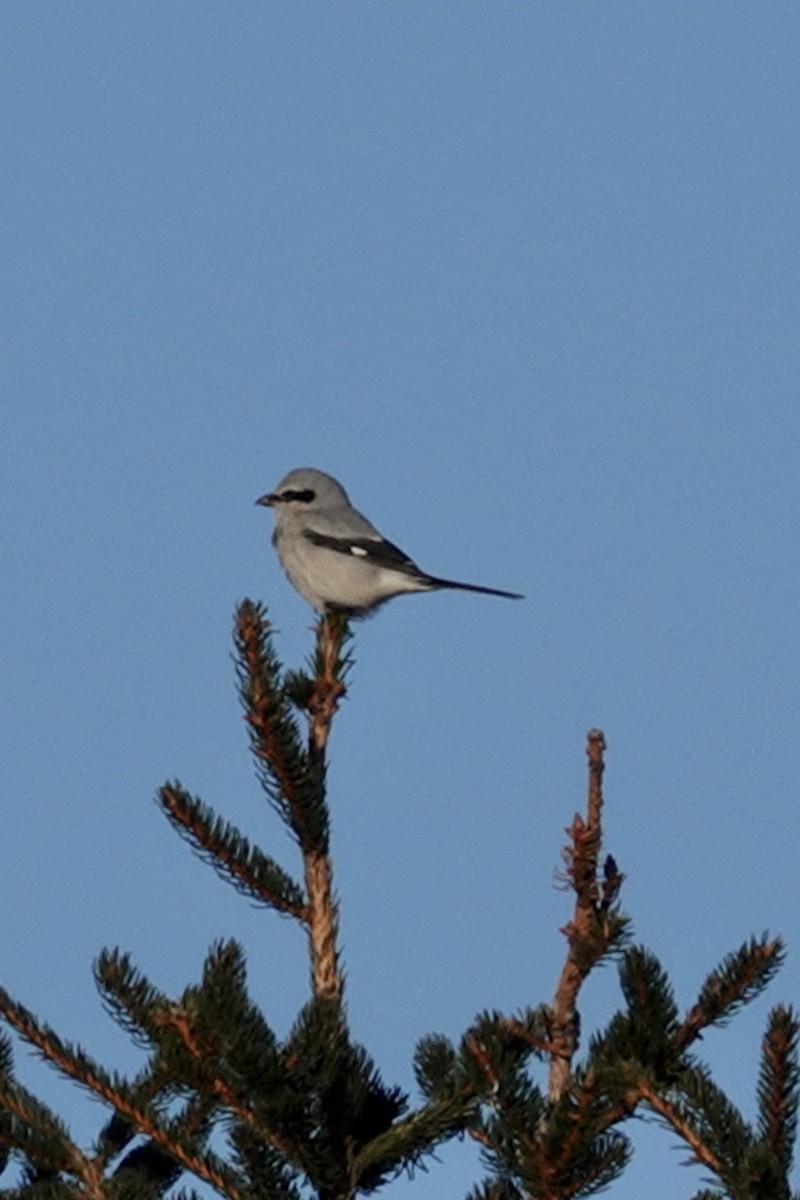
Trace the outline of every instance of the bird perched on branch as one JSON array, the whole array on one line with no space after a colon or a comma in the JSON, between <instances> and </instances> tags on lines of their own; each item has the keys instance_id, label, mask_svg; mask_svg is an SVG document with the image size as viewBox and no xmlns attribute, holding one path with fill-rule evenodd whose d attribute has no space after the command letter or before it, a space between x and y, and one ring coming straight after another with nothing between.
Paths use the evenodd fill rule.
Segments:
<instances>
[{"instance_id":1,"label":"bird perched on branch","mask_svg":"<svg viewBox=\"0 0 800 1200\"><path fill-rule=\"evenodd\" d=\"M517 599L523 598L517 593L439 578L426 573L395 545L385 539L375 527L353 507L343 487L330 475L314 468L299 468L289 472L274 490L259 498L255 503L273 508L276 523L272 539L285 572L295 589L321 614L329 609L342 611L352 616L363 616L398 594L454 589Z\"/></svg>"}]
</instances>

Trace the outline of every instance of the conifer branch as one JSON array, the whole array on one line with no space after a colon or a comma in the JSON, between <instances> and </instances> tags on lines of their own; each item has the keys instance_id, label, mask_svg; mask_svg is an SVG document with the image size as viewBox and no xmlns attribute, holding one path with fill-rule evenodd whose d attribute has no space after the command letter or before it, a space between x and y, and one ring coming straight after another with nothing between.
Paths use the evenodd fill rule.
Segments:
<instances>
[{"instance_id":1,"label":"conifer branch","mask_svg":"<svg viewBox=\"0 0 800 1200\"><path fill-rule=\"evenodd\" d=\"M619 970L620 985L629 1008L616 1032L625 1034L625 1057L636 1061L654 1080L662 1084L672 1082L680 1064L680 1050L676 1048L675 1037L678 1010L667 974L656 956L639 946L632 946L626 951Z\"/></svg>"},{"instance_id":2,"label":"conifer branch","mask_svg":"<svg viewBox=\"0 0 800 1200\"><path fill-rule=\"evenodd\" d=\"M334 896L331 863L327 855L311 853L304 855L305 884L308 896L308 917L307 922L311 957L313 994L320 999L340 1001L343 989L343 978L339 961L337 944L338 930L338 907Z\"/></svg>"},{"instance_id":3,"label":"conifer branch","mask_svg":"<svg viewBox=\"0 0 800 1200\"><path fill-rule=\"evenodd\" d=\"M329 835L328 811L325 802L324 783L303 744L300 731L292 712L282 673L272 642L270 625L263 607L245 599L236 612L235 639L238 657L240 690L250 735L251 747L259 768L259 777L276 810L293 833L301 847L327 852Z\"/></svg>"},{"instance_id":4,"label":"conifer branch","mask_svg":"<svg viewBox=\"0 0 800 1200\"><path fill-rule=\"evenodd\" d=\"M128 955L106 951L100 956L96 970L98 983L115 1018L138 1041L154 1046L157 1052L149 1071L127 1095L129 1099L161 1091L177 1078L197 1095L181 1116L182 1133L197 1134L212 1112L223 1110L250 1130L257 1142L304 1168L301 1149L279 1134L265 1115L286 1087L274 1036L259 1011L253 1005L246 993L244 952L234 941L214 944L206 961L201 987L188 987L179 1001L173 1002L153 988L143 974L131 966ZM269 1096L269 1103L252 1103L260 1088Z\"/></svg>"},{"instance_id":5,"label":"conifer branch","mask_svg":"<svg viewBox=\"0 0 800 1200\"><path fill-rule=\"evenodd\" d=\"M218 874L250 899L298 919L306 919L306 905L302 891L295 881L234 826L215 815L210 807L188 793L176 782L166 784L159 789L157 800L175 829Z\"/></svg>"},{"instance_id":6,"label":"conifer branch","mask_svg":"<svg viewBox=\"0 0 800 1200\"><path fill-rule=\"evenodd\" d=\"M260 607L247 600L238 609L236 635L240 666L240 682L254 753L268 768L267 782L278 809L295 833L303 856L306 905L302 914L308 929L313 993L320 999L341 1000L343 981L338 954L338 908L334 894L332 866L329 854L329 821L325 793L326 755L332 722L345 691L344 676L350 664L342 649L350 634L345 616L331 612L320 617L316 630L315 675L314 680L284 679L272 648L267 618ZM289 711L290 692L298 703L299 693L309 719L308 749L301 748L297 726Z\"/></svg>"},{"instance_id":7,"label":"conifer branch","mask_svg":"<svg viewBox=\"0 0 800 1200\"><path fill-rule=\"evenodd\" d=\"M530 1010L525 1019L515 1017L505 1018L505 1027L510 1035L519 1039L527 1045L531 1051L540 1059L553 1053L555 1048L550 1035L550 1011L548 1007L542 1005L539 1009Z\"/></svg>"},{"instance_id":8,"label":"conifer branch","mask_svg":"<svg viewBox=\"0 0 800 1200\"><path fill-rule=\"evenodd\" d=\"M568 1129L562 1140L561 1160L564 1167L568 1166L573 1147L579 1147L581 1132L591 1129L593 1136L602 1137L632 1114L637 1106L640 1097L632 1089L619 1096L612 1095L601 1085L598 1073L590 1070L585 1077L572 1084L571 1091L576 1107L577 1118L574 1131Z\"/></svg>"},{"instance_id":9,"label":"conifer branch","mask_svg":"<svg viewBox=\"0 0 800 1200\"><path fill-rule=\"evenodd\" d=\"M371 1140L357 1155L353 1165L353 1178L357 1183L369 1177L370 1172L388 1173L417 1162L445 1139L462 1130L477 1102L474 1090L465 1085L461 1090L425 1106L393 1123L389 1129Z\"/></svg>"},{"instance_id":10,"label":"conifer branch","mask_svg":"<svg viewBox=\"0 0 800 1200\"><path fill-rule=\"evenodd\" d=\"M175 1183L184 1170L174 1156L149 1140L142 1141L133 1123L115 1113L102 1132L94 1161L105 1170L113 1157L118 1160L111 1177L116 1181L123 1180L130 1184L131 1200L139 1200L145 1184L153 1186L162 1194ZM193 1146L201 1144L211 1130L215 1106L206 1096L192 1096L187 1102L173 1127L183 1142ZM122 1152L132 1141L134 1145L120 1158ZM141 1093L148 1100L148 1089L144 1088ZM120 1193L120 1200L129 1193L123 1189Z\"/></svg>"},{"instance_id":11,"label":"conifer branch","mask_svg":"<svg viewBox=\"0 0 800 1200\"><path fill-rule=\"evenodd\" d=\"M241 1183L235 1173L221 1160L209 1152L198 1153L177 1136L177 1121L161 1122L152 1109L142 1107L132 1100L124 1084L108 1075L81 1050L70 1047L46 1026L39 1023L25 1007L11 1000L6 991L0 987L0 1015L60 1073L84 1086L134 1125L138 1133L144 1134L187 1169L232 1200L240 1200L242 1193ZM77 1151L91 1169L92 1165Z\"/></svg>"},{"instance_id":12,"label":"conifer branch","mask_svg":"<svg viewBox=\"0 0 800 1200\"><path fill-rule=\"evenodd\" d=\"M456 1048L449 1039L441 1035L427 1035L421 1039L416 1048L414 1059L414 1073L420 1091L429 1101L442 1099L451 1095L455 1089L459 1087L464 1077Z\"/></svg>"},{"instance_id":13,"label":"conifer branch","mask_svg":"<svg viewBox=\"0 0 800 1200\"><path fill-rule=\"evenodd\" d=\"M54 1172L63 1171L86 1178L89 1171L89 1161L72 1139L67 1128L51 1110L19 1084L5 1077L0 1083L0 1108L14 1118L9 1128L0 1132L0 1144L11 1150L19 1150L38 1165Z\"/></svg>"},{"instance_id":14,"label":"conifer branch","mask_svg":"<svg viewBox=\"0 0 800 1200\"><path fill-rule=\"evenodd\" d=\"M696 1003L689 1011L677 1034L676 1043L681 1050L691 1044L705 1027L725 1024L737 1010L747 1004L765 989L779 969L785 955L783 944L779 938L771 938L765 934L760 938L752 938L736 951L729 954L715 970L711 972L704 982Z\"/></svg>"},{"instance_id":15,"label":"conifer branch","mask_svg":"<svg viewBox=\"0 0 800 1200\"><path fill-rule=\"evenodd\" d=\"M521 1194L517 1188L508 1181L502 1180L481 1185L471 1190L466 1200L520 1200Z\"/></svg>"},{"instance_id":16,"label":"conifer branch","mask_svg":"<svg viewBox=\"0 0 800 1200\"><path fill-rule=\"evenodd\" d=\"M479 1037L476 1030L465 1035L464 1046L474 1062L480 1076L484 1082L484 1086L482 1090L492 1096L496 1094L500 1086L500 1075L494 1064L486 1045Z\"/></svg>"},{"instance_id":17,"label":"conifer branch","mask_svg":"<svg viewBox=\"0 0 800 1200\"><path fill-rule=\"evenodd\" d=\"M726 1094L715 1082L707 1066L701 1063L694 1063L682 1071L674 1087L665 1090L674 1111L693 1127L713 1155L728 1169L735 1170L748 1156L756 1143L752 1128ZM651 1082L645 1078L645 1085ZM729 1182L724 1176L722 1182Z\"/></svg>"},{"instance_id":18,"label":"conifer branch","mask_svg":"<svg viewBox=\"0 0 800 1200\"><path fill-rule=\"evenodd\" d=\"M711 1151L706 1140L687 1118L680 1108L664 1095L652 1087L643 1077L638 1084L639 1095L656 1114L663 1118L686 1143L692 1151L693 1159L698 1163L705 1166L719 1178L723 1173L725 1164Z\"/></svg>"},{"instance_id":19,"label":"conifer branch","mask_svg":"<svg viewBox=\"0 0 800 1200\"><path fill-rule=\"evenodd\" d=\"M349 666L349 659L343 655L343 648L350 636L346 616L330 611L319 618L316 631L315 676L305 704L309 717L309 757L323 790L327 767L327 748L333 719L346 690L344 676ZM308 926L312 968L312 983L314 995L321 999L339 1001L342 995L343 979L338 957L338 906L334 895L332 867L327 844L319 849L301 842L304 861L304 880L308 903Z\"/></svg>"},{"instance_id":20,"label":"conifer branch","mask_svg":"<svg viewBox=\"0 0 800 1200\"><path fill-rule=\"evenodd\" d=\"M637 1103L632 1094L609 1090L610 1070L597 1041L594 1047L594 1066L588 1072L574 1065L579 1033L578 999L582 983L595 965L622 943L628 920L618 912L617 901L623 878L611 856L600 862L604 735L593 729L588 736L589 775L586 817L576 816L568 832L571 840L565 853L567 878L575 896L573 915L566 928L567 954L552 1005L529 1009L513 1019L490 1013L479 1019L462 1042L462 1061L468 1074L475 1078L482 1106L468 1131L481 1144L496 1173L495 1184L510 1187L509 1195L547 1200L566 1200L595 1193L620 1175L630 1156L630 1142L612 1127L628 1117ZM527 1061L531 1055L550 1062L549 1083L546 1097L528 1073ZM435 1072L448 1072L446 1047L431 1045L442 1065L431 1059Z\"/></svg>"},{"instance_id":21,"label":"conifer branch","mask_svg":"<svg viewBox=\"0 0 800 1200\"><path fill-rule=\"evenodd\" d=\"M103 1088L107 1086L108 1076L78 1047L73 1047L66 1043L44 1023L40 1023L26 1007L14 1001L4 989L0 986L0 1014L41 1057L55 1067L60 1073L85 1085L95 1093L99 1090L94 1084L103 1079Z\"/></svg>"},{"instance_id":22,"label":"conifer branch","mask_svg":"<svg viewBox=\"0 0 800 1200\"><path fill-rule=\"evenodd\" d=\"M127 1032L134 1042L143 1048L163 1050L163 1014L168 1013L174 1004L171 998L154 986L143 973L132 965L130 955L116 948L101 951L94 965L95 982L105 1007L119 1026ZM138 1080L135 1086L139 1098L153 1099L169 1080L169 1071L163 1070L165 1080L161 1080L154 1061Z\"/></svg>"},{"instance_id":23,"label":"conifer branch","mask_svg":"<svg viewBox=\"0 0 800 1200\"><path fill-rule=\"evenodd\" d=\"M606 861L603 884L599 879L599 859L601 847L603 794L602 789L605 742L601 731L592 729L587 738L588 776L587 812L585 820L577 813L568 831L570 842L564 851L567 879L576 896L572 918L562 931L568 942L567 957L557 985L551 1009L549 1096L551 1102L556 1103L568 1089L572 1061L579 1045L579 1018L577 1002L582 984L593 967L622 937L625 924L611 912L623 878L610 858Z\"/></svg>"},{"instance_id":24,"label":"conifer branch","mask_svg":"<svg viewBox=\"0 0 800 1200\"><path fill-rule=\"evenodd\" d=\"M767 1030L762 1043L762 1056L758 1085L759 1135L786 1174L790 1172L793 1160L793 1151L797 1133L798 1103L800 1096L800 1071L798 1067L798 1035L800 1031L796 1015L791 1008L780 1006L770 1011Z\"/></svg>"},{"instance_id":25,"label":"conifer branch","mask_svg":"<svg viewBox=\"0 0 800 1200\"><path fill-rule=\"evenodd\" d=\"M349 657L343 654L343 649L351 636L346 615L331 610L320 617L316 629L315 676L312 689L305 706L310 716L309 753L324 775L326 753L332 722L341 700L346 693L345 676L350 664Z\"/></svg>"},{"instance_id":26,"label":"conifer branch","mask_svg":"<svg viewBox=\"0 0 800 1200\"><path fill-rule=\"evenodd\" d=\"M255 1116L250 1105L239 1097L229 1081L224 1078L219 1069L219 1058L212 1047L199 1038L192 1027L191 1017L185 1008L175 1004L162 1018L164 1024L173 1029L201 1074L208 1083L209 1089L220 1103L268 1144L288 1157L289 1146L273 1129L265 1127Z\"/></svg>"},{"instance_id":27,"label":"conifer branch","mask_svg":"<svg viewBox=\"0 0 800 1200\"><path fill-rule=\"evenodd\" d=\"M622 945L628 922L616 906L623 878L612 857L601 858L605 738L599 730L589 731L586 816L576 815L568 831L565 877L574 895L572 916L564 928L566 956L551 1004L523 1010L510 1018L494 1011L480 1014L457 1048L444 1037L428 1037L418 1047L414 1070L427 1102L409 1115L404 1091L386 1084L367 1051L351 1040L344 1006L326 793L327 755L333 721L345 692L349 630L345 615L328 612L319 619L310 672L285 673L276 657L265 609L245 600L235 616L240 688L260 781L302 851L303 887L237 830L175 782L160 789L160 804L171 823L202 857L245 896L303 923L309 937L312 996L282 1044L247 991L245 953L234 940L212 945L200 983L186 988L176 1002L160 991L119 950L103 952L96 966L97 983L115 1020L150 1051L146 1067L129 1080L99 1066L80 1047L68 1044L0 989L0 1015L47 1061L108 1105L113 1112L88 1155L75 1145L66 1126L11 1078L10 1047L0 1038L0 1171L12 1149L23 1158L23 1187L2 1191L10 1200L152 1200L168 1194L179 1200L200 1200L194 1190L174 1191L184 1170L230 1200L300 1200L301 1188L321 1200L348 1200L377 1190L404 1167L413 1166L445 1139L465 1130L480 1145L496 1176L471 1193L473 1200L574 1200L597 1192L620 1175L631 1153L628 1139L615 1128L643 1104L673 1129L732 1198L787 1200L800 1096L799 1021L791 1009L773 1009L762 1047L758 1134L686 1049L708 1024L721 1024L767 986L784 954L778 939L752 939L707 977L693 1008L680 1021L669 979L655 956L638 946L626 952L619 977L626 1002L578 1063L580 992L592 968ZM533 1077L533 1057L550 1067L546 1090ZM224 1130L224 1149L218 1154L206 1149L216 1128ZM722 1200L723 1193L705 1190L694 1200Z\"/></svg>"}]
</instances>

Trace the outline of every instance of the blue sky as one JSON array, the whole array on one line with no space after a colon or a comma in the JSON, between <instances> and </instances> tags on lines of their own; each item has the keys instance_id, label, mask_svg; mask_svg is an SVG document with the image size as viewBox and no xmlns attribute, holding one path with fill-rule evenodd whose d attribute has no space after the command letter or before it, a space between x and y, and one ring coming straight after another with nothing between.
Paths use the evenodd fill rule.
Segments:
<instances>
[{"instance_id":1,"label":"blue sky","mask_svg":"<svg viewBox=\"0 0 800 1200\"><path fill-rule=\"evenodd\" d=\"M721 1081L749 1113L760 1034L769 1004L799 998L796 786L800 485L799 8L791 3L355 3L5 3L0 14L3 451L0 568L4 825L2 982L24 1002L103 1059L130 1068L136 1055L99 1008L89 966L101 946L121 944L159 985L175 992L196 976L212 939L235 934L248 946L252 989L282 1032L306 994L304 944L288 923L248 908L172 835L150 799L160 782L176 776L293 867L293 848L261 798L251 772L229 656L232 608L246 594L269 603L285 662L298 663L310 647L309 610L286 584L269 546L269 516L252 502L293 466L317 465L342 478L358 506L430 571L526 592L524 604L454 593L400 599L358 630L352 690L334 733L331 802L352 1024L390 1079L412 1089L412 1047L429 1030L458 1036L480 1007L511 1009L552 996L569 898L554 885L564 827L583 802L585 730L597 724L609 739L606 842L628 877L623 896L640 939L661 957L687 1007L707 970L754 931L785 935L791 956L766 998L703 1046ZM639 1155L613 1196L670 1200L699 1186L669 1134L642 1125L633 1130ZM479 1176L471 1147L453 1146L413 1185L400 1179L386 1197L460 1197ZM102 1114L21 1054L19 1070L89 1138ZM605 1019L617 1000L611 969L587 989L587 1021Z\"/></svg>"}]
</instances>

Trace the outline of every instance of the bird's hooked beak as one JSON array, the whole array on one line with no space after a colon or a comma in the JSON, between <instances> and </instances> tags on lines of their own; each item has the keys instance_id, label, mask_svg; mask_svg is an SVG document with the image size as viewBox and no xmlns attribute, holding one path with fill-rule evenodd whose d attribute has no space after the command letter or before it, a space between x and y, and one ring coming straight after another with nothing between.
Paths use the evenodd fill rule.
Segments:
<instances>
[{"instance_id":1,"label":"bird's hooked beak","mask_svg":"<svg viewBox=\"0 0 800 1200\"><path fill-rule=\"evenodd\" d=\"M276 493L266 493L255 501L256 505L271 507L275 505L280 498Z\"/></svg>"}]
</instances>

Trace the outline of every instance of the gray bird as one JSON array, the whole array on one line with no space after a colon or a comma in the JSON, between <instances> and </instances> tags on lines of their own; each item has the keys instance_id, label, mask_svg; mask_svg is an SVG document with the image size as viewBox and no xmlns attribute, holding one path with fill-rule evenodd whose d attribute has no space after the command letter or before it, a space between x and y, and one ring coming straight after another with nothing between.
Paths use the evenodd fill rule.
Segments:
<instances>
[{"instance_id":1,"label":"gray bird","mask_svg":"<svg viewBox=\"0 0 800 1200\"><path fill-rule=\"evenodd\" d=\"M284 570L295 589L320 613L330 608L355 616L365 615L396 595L442 589L455 589L518 599L523 597L517 593L443 579L427 574L395 545L385 539L371 523L353 507L343 487L330 475L314 468L300 468L290 471L273 491L259 498L255 503L273 508L276 519L272 540Z\"/></svg>"}]
</instances>

